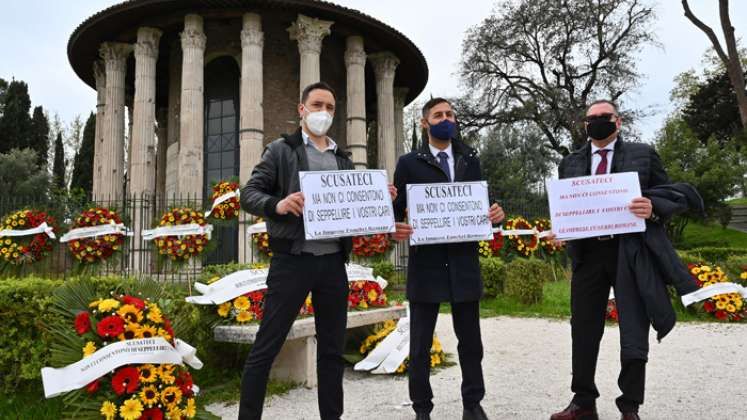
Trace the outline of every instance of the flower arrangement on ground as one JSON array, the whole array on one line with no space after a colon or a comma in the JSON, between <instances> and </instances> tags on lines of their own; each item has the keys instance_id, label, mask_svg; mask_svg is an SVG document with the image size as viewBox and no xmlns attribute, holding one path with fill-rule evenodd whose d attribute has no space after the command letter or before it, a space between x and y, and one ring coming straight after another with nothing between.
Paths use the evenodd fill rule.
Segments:
<instances>
[{"instance_id":1,"label":"flower arrangement on ground","mask_svg":"<svg viewBox=\"0 0 747 420\"><path fill-rule=\"evenodd\" d=\"M125 238L125 234L109 234L98 237L82 238L68 242L68 247L76 261L82 264L94 264L102 262L108 259L121 251ZM112 224L122 224L122 220L115 212L105 208L97 207L93 207L81 213L74 221L72 229L91 227Z\"/></svg>"},{"instance_id":2,"label":"flower arrangement on ground","mask_svg":"<svg viewBox=\"0 0 747 420\"><path fill-rule=\"evenodd\" d=\"M31 235L17 236L0 236L0 254L4 263L13 266L24 266L40 261L50 254L53 248L51 239L47 233L42 232ZM45 224L54 232L56 227L54 218L43 211L32 209L27 209L14 212L5 217L0 230L19 231L37 228Z\"/></svg>"},{"instance_id":3,"label":"flower arrangement on ground","mask_svg":"<svg viewBox=\"0 0 747 420\"><path fill-rule=\"evenodd\" d=\"M539 238L535 235L508 235L508 241L510 249L515 252L524 257L528 257L534 254L539 247L540 243ZM530 230L534 228L527 220L522 217L515 217L507 220L504 229L507 230Z\"/></svg>"},{"instance_id":4,"label":"flower arrangement on ground","mask_svg":"<svg viewBox=\"0 0 747 420\"><path fill-rule=\"evenodd\" d=\"M493 234L493 239L489 241L480 241L478 245L479 254L483 257L500 256L504 246L504 239L501 232L499 231Z\"/></svg>"},{"instance_id":5,"label":"flower arrangement on ground","mask_svg":"<svg viewBox=\"0 0 747 420\"><path fill-rule=\"evenodd\" d=\"M707 313L711 314L721 321L739 321L747 319L747 308L742 297L739 293L728 293L714 296L704 301L702 307ZM719 266L712 266L705 264L698 264L690 263L688 266L689 273L696 281L698 285L702 288L718 283L725 282L729 282L728 276L722 270Z\"/></svg>"},{"instance_id":6,"label":"flower arrangement on ground","mask_svg":"<svg viewBox=\"0 0 747 420\"><path fill-rule=\"evenodd\" d=\"M606 309L606 315L605 319L608 321L618 322L619 320L616 304L616 300L613 298L614 299L609 299L608 302Z\"/></svg>"},{"instance_id":7,"label":"flower arrangement on ground","mask_svg":"<svg viewBox=\"0 0 747 420\"><path fill-rule=\"evenodd\" d=\"M268 257L272 257L272 251L269 245L269 235L266 230L265 232L253 233L252 236L252 240L255 245L256 249L259 253L261 255ZM264 219L258 218L255 223L262 223Z\"/></svg>"},{"instance_id":8,"label":"flower arrangement on ground","mask_svg":"<svg viewBox=\"0 0 747 420\"><path fill-rule=\"evenodd\" d=\"M561 250L563 246L556 246L553 242L548 240L545 238L539 238L539 245L542 250L546 255L551 256L555 254ZM551 231L551 220L544 218L539 218L534 221L534 226L538 232Z\"/></svg>"},{"instance_id":9,"label":"flower arrangement on ground","mask_svg":"<svg viewBox=\"0 0 747 420\"><path fill-rule=\"evenodd\" d=\"M376 326L372 334L366 337L359 347L359 351L363 358L364 358L372 351L391 333L397 328L397 320L389 320ZM431 350L431 367L438 367L446 361L446 357L439 339L434 334ZM409 365L409 355L400 365L395 372L401 374L406 373Z\"/></svg>"},{"instance_id":10,"label":"flower arrangement on ground","mask_svg":"<svg viewBox=\"0 0 747 420\"><path fill-rule=\"evenodd\" d=\"M384 256L391 248L391 242L387 234L375 234L371 235L356 236L352 238L353 243L352 252L354 256L367 258Z\"/></svg>"},{"instance_id":11,"label":"flower arrangement on ground","mask_svg":"<svg viewBox=\"0 0 747 420\"><path fill-rule=\"evenodd\" d=\"M191 258L201 255L210 242L207 234L191 234L182 236L172 236L160 237L155 240L160 257L175 263L182 263L186 262ZM207 224L203 214L187 207L180 207L171 209L164 213L160 219L158 226L163 227L194 224L204 227L208 225Z\"/></svg>"},{"instance_id":12,"label":"flower arrangement on ground","mask_svg":"<svg viewBox=\"0 0 747 420\"><path fill-rule=\"evenodd\" d=\"M212 210L210 216L211 217L217 220L232 220L238 216L240 208L240 200L238 196L233 196L216 205ZM211 202L214 202L221 197L225 195L239 190L239 183L233 180L217 182L212 188Z\"/></svg>"},{"instance_id":13,"label":"flower arrangement on ground","mask_svg":"<svg viewBox=\"0 0 747 420\"><path fill-rule=\"evenodd\" d=\"M66 287L55 296L55 311L61 314L66 323L57 326L52 330L56 341L52 349L52 363L61 366L71 364L92 356L98 351L106 351L107 345L135 339L160 337L173 347L176 347L175 333L170 320L157 303L158 285L148 280L132 285L141 291L112 290L108 296L96 297L92 284L83 283ZM186 366L173 364L138 363L124 365L104 374L81 389L72 391L65 396L66 418L87 418L136 420L141 419L188 419L197 417L196 391L190 371Z\"/></svg>"},{"instance_id":14,"label":"flower arrangement on ground","mask_svg":"<svg viewBox=\"0 0 747 420\"><path fill-rule=\"evenodd\" d=\"M378 283L373 281L354 281L349 283L348 308L351 309L360 309L364 310L370 307L387 307L387 297L384 291Z\"/></svg>"}]
</instances>

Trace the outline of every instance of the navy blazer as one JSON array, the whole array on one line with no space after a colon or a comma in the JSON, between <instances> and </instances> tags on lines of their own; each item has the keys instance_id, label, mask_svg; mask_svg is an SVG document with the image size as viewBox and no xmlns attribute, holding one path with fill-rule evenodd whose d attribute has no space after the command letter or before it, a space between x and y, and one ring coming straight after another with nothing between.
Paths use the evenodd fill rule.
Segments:
<instances>
[{"instance_id":1,"label":"navy blazer","mask_svg":"<svg viewBox=\"0 0 747 420\"><path fill-rule=\"evenodd\" d=\"M410 246L407 285L407 299L413 302L464 302L477 301L482 297L483 287L480 271L478 248L477 241L460 243ZM394 181L398 194L394 204L395 217L399 221L406 220L407 184L415 184L449 182L447 175L438 164L426 142L421 149L413 151L400 157L395 170ZM452 147L454 158L454 181L483 181L477 152L460 141L452 140Z\"/></svg>"}]
</instances>

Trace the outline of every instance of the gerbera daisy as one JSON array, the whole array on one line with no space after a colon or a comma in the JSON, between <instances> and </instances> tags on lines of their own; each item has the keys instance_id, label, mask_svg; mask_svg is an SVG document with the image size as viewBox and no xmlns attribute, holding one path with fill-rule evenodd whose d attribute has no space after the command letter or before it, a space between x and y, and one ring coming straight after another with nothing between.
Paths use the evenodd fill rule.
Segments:
<instances>
[{"instance_id":1,"label":"gerbera daisy","mask_svg":"<svg viewBox=\"0 0 747 420\"><path fill-rule=\"evenodd\" d=\"M186 408L185 406L183 413L186 417L191 418L195 417L196 413L196 406L194 398L191 398L187 400Z\"/></svg>"},{"instance_id":2,"label":"gerbera daisy","mask_svg":"<svg viewBox=\"0 0 747 420\"><path fill-rule=\"evenodd\" d=\"M98 323L97 330L100 336L105 337L116 337L124 331L124 321L121 317L117 316L108 316Z\"/></svg>"},{"instance_id":3,"label":"gerbera daisy","mask_svg":"<svg viewBox=\"0 0 747 420\"><path fill-rule=\"evenodd\" d=\"M88 312L84 311L79 313L78 313L76 317L74 322L76 331L78 335L82 335L89 331L91 326L90 317Z\"/></svg>"},{"instance_id":4,"label":"gerbera daisy","mask_svg":"<svg viewBox=\"0 0 747 420\"><path fill-rule=\"evenodd\" d=\"M219 305L218 310L218 315L224 318L228 317L228 315L230 311L232 305L230 301Z\"/></svg>"},{"instance_id":5,"label":"gerbera daisy","mask_svg":"<svg viewBox=\"0 0 747 420\"><path fill-rule=\"evenodd\" d=\"M234 298L233 304L237 309L241 310L245 310L249 308L250 307L250 303L247 297L245 296L240 296L235 299Z\"/></svg>"},{"instance_id":6,"label":"gerbera daisy","mask_svg":"<svg viewBox=\"0 0 747 420\"><path fill-rule=\"evenodd\" d=\"M240 310L237 315L236 318L237 322L241 323L251 321L252 317L251 313L245 310Z\"/></svg>"},{"instance_id":7,"label":"gerbera daisy","mask_svg":"<svg viewBox=\"0 0 747 420\"><path fill-rule=\"evenodd\" d=\"M143 411L143 407L139 400L133 399L127 399L124 403L120 408L119 412L122 418L126 420L135 420L139 419Z\"/></svg>"},{"instance_id":8,"label":"gerbera daisy","mask_svg":"<svg viewBox=\"0 0 747 420\"><path fill-rule=\"evenodd\" d=\"M98 302L98 310L101 312L108 312L119 307L120 306L120 302L114 299L109 298L111 299L105 299Z\"/></svg>"},{"instance_id":9,"label":"gerbera daisy","mask_svg":"<svg viewBox=\"0 0 747 420\"><path fill-rule=\"evenodd\" d=\"M158 408L151 408L146 410L145 410L139 420L162 420L163 418L163 412Z\"/></svg>"},{"instance_id":10,"label":"gerbera daisy","mask_svg":"<svg viewBox=\"0 0 747 420\"><path fill-rule=\"evenodd\" d=\"M100 411L101 415L105 417L106 420L113 420L115 417L117 412L117 408L115 404L109 401L104 401L100 409Z\"/></svg>"},{"instance_id":11,"label":"gerbera daisy","mask_svg":"<svg viewBox=\"0 0 747 420\"><path fill-rule=\"evenodd\" d=\"M97 350L94 342L90 341L88 341L86 345L83 348L83 357L87 357L93 354Z\"/></svg>"},{"instance_id":12,"label":"gerbera daisy","mask_svg":"<svg viewBox=\"0 0 747 420\"><path fill-rule=\"evenodd\" d=\"M137 309L141 310L145 308L145 302L141 299L133 297L134 296L125 295L122 299L123 303L127 305L132 305L136 307Z\"/></svg>"},{"instance_id":13,"label":"gerbera daisy","mask_svg":"<svg viewBox=\"0 0 747 420\"><path fill-rule=\"evenodd\" d=\"M131 367L124 367L117 371L112 378L112 387L117 395L123 395L124 393L131 394L137 390L139 383L139 374L138 369Z\"/></svg>"}]
</instances>

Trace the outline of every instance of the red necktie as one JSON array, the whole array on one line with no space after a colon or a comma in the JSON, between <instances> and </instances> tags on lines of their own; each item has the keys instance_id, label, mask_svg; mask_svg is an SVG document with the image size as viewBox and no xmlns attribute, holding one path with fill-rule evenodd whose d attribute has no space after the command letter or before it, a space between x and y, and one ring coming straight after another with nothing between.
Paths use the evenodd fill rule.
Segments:
<instances>
[{"instance_id":1,"label":"red necktie","mask_svg":"<svg viewBox=\"0 0 747 420\"><path fill-rule=\"evenodd\" d=\"M596 175L606 175L607 173L608 160L607 159L607 153L610 151L607 149L601 149L596 151L601 157L601 160L596 169L595 174Z\"/></svg>"}]
</instances>

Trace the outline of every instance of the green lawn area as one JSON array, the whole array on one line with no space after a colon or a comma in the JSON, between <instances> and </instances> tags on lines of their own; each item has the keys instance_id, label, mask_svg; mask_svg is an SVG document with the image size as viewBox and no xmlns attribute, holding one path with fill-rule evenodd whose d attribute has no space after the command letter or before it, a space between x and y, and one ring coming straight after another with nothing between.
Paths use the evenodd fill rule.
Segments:
<instances>
[{"instance_id":1,"label":"green lawn area","mask_svg":"<svg viewBox=\"0 0 747 420\"><path fill-rule=\"evenodd\" d=\"M723 228L717 224L704 224L691 222L684 228L682 241L676 246L680 249L689 249L701 247L722 247L747 248L747 233L727 228Z\"/></svg>"},{"instance_id":2,"label":"green lawn area","mask_svg":"<svg viewBox=\"0 0 747 420\"><path fill-rule=\"evenodd\" d=\"M742 198L737 198L730 200L729 199L726 203L729 205L735 206L738 205L747 205L747 197L740 197Z\"/></svg>"}]
</instances>

